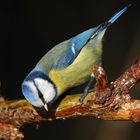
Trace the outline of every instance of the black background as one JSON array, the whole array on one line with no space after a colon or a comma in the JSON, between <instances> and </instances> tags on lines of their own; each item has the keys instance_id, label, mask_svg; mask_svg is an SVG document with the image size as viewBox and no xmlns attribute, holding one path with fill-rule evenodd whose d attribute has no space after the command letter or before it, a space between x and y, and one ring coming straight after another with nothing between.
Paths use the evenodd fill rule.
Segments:
<instances>
[{"instance_id":1,"label":"black background","mask_svg":"<svg viewBox=\"0 0 140 140\"><path fill-rule=\"evenodd\" d=\"M102 0L83 0L79 1L75 0L64 1L60 0L53 0L49 1L45 0L4 0L1 5L0 10L1 39L0 43L2 60L1 65L2 72L1 73L1 79L2 95L7 99L15 99L24 98L21 92L20 86L24 78L32 69L42 56L55 45L89 28L96 26L109 18L117 11L130 3L132 4L128 11L107 30L104 41L103 66L107 72L108 78L111 81L118 77L123 70L124 70L140 56L140 5L138 0L131 1L113 0L104 1ZM95 118L85 117L86 118L71 119L64 121L62 120L43 123L37 130L35 125L29 125L22 128L25 135L25 139L57 139L78 140L76 139L85 140L100 140L104 139L123 140L138 139L140 128L139 124L135 124L131 122L117 121L103 121ZM137 86L132 90L133 98L139 98L138 92L140 88Z\"/></svg>"}]
</instances>

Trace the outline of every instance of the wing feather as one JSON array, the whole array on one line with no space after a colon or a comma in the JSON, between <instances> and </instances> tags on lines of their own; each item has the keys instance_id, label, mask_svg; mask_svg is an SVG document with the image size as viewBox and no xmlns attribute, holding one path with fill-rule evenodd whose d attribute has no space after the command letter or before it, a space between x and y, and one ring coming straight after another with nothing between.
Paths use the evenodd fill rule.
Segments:
<instances>
[{"instance_id":1,"label":"wing feather","mask_svg":"<svg viewBox=\"0 0 140 140\"><path fill-rule=\"evenodd\" d=\"M63 53L53 66L53 69L59 69L64 68L68 66L73 62L80 52L81 50L89 40L91 36L92 36L95 29L93 28L92 28L88 30L84 32L83 32L72 38L67 42L67 50L66 48L65 53Z\"/></svg>"},{"instance_id":2,"label":"wing feather","mask_svg":"<svg viewBox=\"0 0 140 140\"><path fill-rule=\"evenodd\" d=\"M61 43L52 48L48 53L43 56L41 60L40 60L36 66L36 68L42 69L47 72L48 72L52 69L59 69L64 68L70 65L76 58L80 52L81 50L89 40L96 28L92 28L83 32L68 40L64 41Z\"/></svg>"}]
</instances>

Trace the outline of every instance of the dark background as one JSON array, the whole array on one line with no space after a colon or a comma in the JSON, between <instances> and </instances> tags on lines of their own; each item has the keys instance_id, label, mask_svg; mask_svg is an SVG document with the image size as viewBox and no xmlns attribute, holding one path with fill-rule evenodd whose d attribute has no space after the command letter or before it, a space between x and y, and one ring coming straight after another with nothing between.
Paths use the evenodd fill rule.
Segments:
<instances>
[{"instance_id":1,"label":"dark background","mask_svg":"<svg viewBox=\"0 0 140 140\"><path fill-rule=\"evenodd\" d=\"M108 78L111 81L118 77L122 72L140 56L140 7L139 0L128 1L124 0L83 0L79 1L75 0L53 0L49 1L45 0L4 0L0 8L0 15L1 39L0 44L1 48L2 64L1 80L2 94L6 99L15 99L24 98L21 92L20 86L24 78L30 71L44 54L52 47L60 42L69 38L89 28L96 26L109 18L117 11L130 3L132 4L128 11L116 22L107 30L104 41L103 66L107 72ZM89 117L84 117L86 118L70 119L65 121L63 120L48 122L39 125L38 130L35 125L28 125L23 128L25 139L49 139L53 140L57 139L78 140L124 140L139 139L140 125L139 123L135 124L131 122L119 121L105 121ZM132 98L140 98L138 84L132 91Z\"/></svg>"}]
</instances>

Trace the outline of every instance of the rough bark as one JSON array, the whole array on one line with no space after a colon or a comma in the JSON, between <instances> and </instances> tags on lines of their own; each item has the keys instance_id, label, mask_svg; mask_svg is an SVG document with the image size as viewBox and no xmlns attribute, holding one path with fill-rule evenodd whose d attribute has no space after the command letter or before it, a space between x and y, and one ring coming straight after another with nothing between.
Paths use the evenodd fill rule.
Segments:
<instances>
[{"instance_id":1,"label":"rough bark","mask_svg":"<svg viewBox=\"0 0 140 140\"><path fill-rule=\"evenodd\" d=\"M98 66L94 66L93 73L96 78L97 82L93 89L84 100L83 104L79 103L79 98L82 94L71 95L64 97L50 112L46 112L43 108L38 110L36 109L29 103L25 100L21 100L7 101L2 98L0 100L0 138L9 139L19 139L23 138L23 134L19 130L22 125L29 123L38 123L42 121L48 120L61 119L66 119L70 118L87 116L91 116L99 118L106 120L131 120L135 122L140 122L140 100L131 100L130 95L130 90L140 79L140 58L117 79L113 82L109 83L106 79L106 74L102 67Z\"/></svg>"}]
</instances>

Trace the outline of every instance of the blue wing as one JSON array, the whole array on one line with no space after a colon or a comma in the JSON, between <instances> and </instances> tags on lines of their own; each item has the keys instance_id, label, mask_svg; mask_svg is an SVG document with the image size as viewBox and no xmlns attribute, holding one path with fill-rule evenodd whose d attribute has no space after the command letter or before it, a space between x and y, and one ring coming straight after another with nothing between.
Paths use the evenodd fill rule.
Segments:
<instances>
[{"instance_id":1,"label":"blue wing","mask_svg":"<svg viewBox=\"0 0 140 140\"><path fill-rule=\"evenodd\" d=\"M100 31L104 31L105 30L113 23L127 10L130 5L129 5L127 6L118 12L113 15L107 22L104 23L106 24L102 24L94 28L92 28L86 31L81 33L78 35L74 37L69 40L68 41L65 47L67 47L66 52L65 50L63 54L60 54L63 56L59 56L59 58L53 66L52 68L55 69L60 69L66 67L72 63L78 55L79 54L81 50L90 39L95 37L99 32L100 34Z\"/></svg>"},{"instance_id":2,"label":"blue wing","mask_svg":"<svg viewBox=\"0 0 140 140\"><path fill-rule=\"evenodd\" d=\"M67 48L65 52L64 52L62 56L60 56L60 57L56 63L54 64L53 69L58 69L66 67L72 63L78 55L79 54L81 50L93 34L93 32L94 32L96 28L92 28L90 29L85 31L72 38L67 42L67 46L66 46Z\"/></svg>"}]
</instances>

